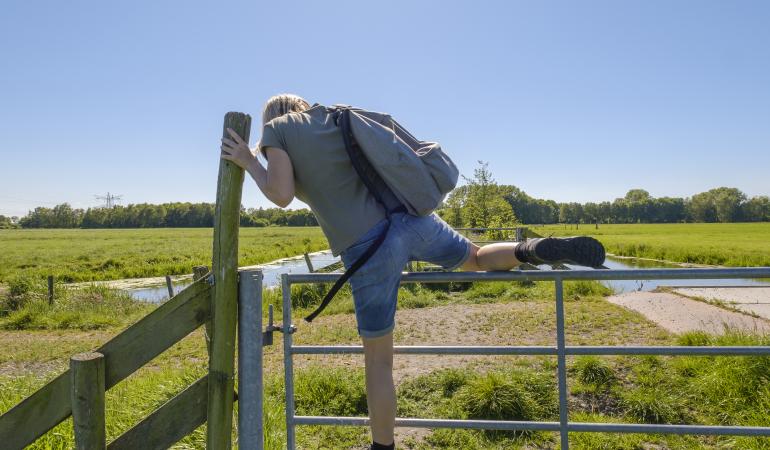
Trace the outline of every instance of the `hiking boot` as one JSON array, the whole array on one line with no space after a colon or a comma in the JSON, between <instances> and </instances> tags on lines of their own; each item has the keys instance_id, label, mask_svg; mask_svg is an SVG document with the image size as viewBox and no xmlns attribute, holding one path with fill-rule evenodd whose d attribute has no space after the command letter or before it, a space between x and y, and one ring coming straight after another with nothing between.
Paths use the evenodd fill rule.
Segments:
<instances>
[{"instance_id":1,"label":"hiking boot","mask_svg":"<svg viewBox=\"0 0 770 450\"><path fill-rule=\"evenodd\" d=\"M563 263L597 268L602 266L605 260L605 250L601 243L592 237L583 236L564 238L539 238L529 239L516 246L515 255L519 261L537 265Z\"/></svg>"}]
</instances>

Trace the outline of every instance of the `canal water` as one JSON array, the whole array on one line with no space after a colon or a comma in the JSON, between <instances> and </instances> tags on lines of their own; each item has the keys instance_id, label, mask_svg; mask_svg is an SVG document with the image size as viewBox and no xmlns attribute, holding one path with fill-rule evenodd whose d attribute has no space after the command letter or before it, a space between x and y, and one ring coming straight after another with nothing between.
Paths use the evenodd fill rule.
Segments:
<instances>
[{"instance_id":1,"label":"canal water","mask_svg":"<svg viewBox=\"0 0 770 450\"><path fill-rule=\"evenodd\" d=\"M280 276L284 273L307 273L309 272L304 256L299 256L275 261L260 265L250 266L247 268L258 268L262 269L263 275L263 285L271 287L280 285ZM127 289L126 290L133 298L144 301L154 303L158 303L169 299L168 290L165 284L156 285ZM309 254L310 262L316 270L330 265L340 260L339 257L332 256L331 251L323 251ZM172 282L175 293L178 292L192 283L191 277Z\"/></svg>"},{"instance_id":2,"label":"canal water","mask_svg":"<svg viewBox=\"0 0 770 450\"><path fill-rule=\"evenodd\" d=\"M699 287L710 286L770 286L768 282L749 279L719 279L715 280L620 280L604 281L603 283L618 293L634 291L649 291L662 286L695 286ZM284 273L308 273L308 268L303 256L279 260L265 264L254 266L263 270L263 282L265 286L270 287L278 286L280 282L280 276ZM612 270L654 268L681 268L681 266L662 262L627 258L616 258L608 257L604 265ZM139 300L156 303L168 300L168 292L165 284L137 288L127 289L131 296ZM333 257L330 251L323 251L310 254L311 264L317 269L328 266L339 261L339 257ZM192 282L189 278L174 282L174 289L177 293ZM539 266L544 270L549 270L551 266ZM575 265L572 269L585 269Z\"/></svg>"},{"instance_id":3,"label":"canal water","mask_svg":"<svg viewBox=\"0 0 770 450\"><path fill-rule=\"evenodd\" d=\"M717 286L728 287L759 286L770 286L770 283L751 279L714 279L710 280L698 279L682 279L680 280L613 280L603 281L602 283L611 288L617 293L636 291L650 291L660 287L713 287ZM606 257L605 266L611 270L645 269L672 268L682 268L682 266L676 264L632 258L618 258ZM580 267L574 266L574 270Z\"/></svg>"}]
</instances>

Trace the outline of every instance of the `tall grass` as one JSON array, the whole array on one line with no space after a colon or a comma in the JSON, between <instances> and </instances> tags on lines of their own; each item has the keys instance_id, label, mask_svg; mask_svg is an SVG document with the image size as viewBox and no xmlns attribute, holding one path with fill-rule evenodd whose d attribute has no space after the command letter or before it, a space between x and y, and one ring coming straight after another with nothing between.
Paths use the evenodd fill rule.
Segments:
<instances>
[{"instance_id":1,"label":"tall grass","mask_svg":"<svg viewBox=\"0 0 770 450\"><path fill-rule=\"evenodd\" d=\"M0 329L13 330L70 329L88 330L101 329L126 325L137 320L154 309L156 305L140 302L123 292L101 286L90 286L78 289L69 289L58 286L53 304L49 304L47 297L47 287L34 278L18 277L11 281L9 290L0 300Z\"/></svg>"}]
</instances>

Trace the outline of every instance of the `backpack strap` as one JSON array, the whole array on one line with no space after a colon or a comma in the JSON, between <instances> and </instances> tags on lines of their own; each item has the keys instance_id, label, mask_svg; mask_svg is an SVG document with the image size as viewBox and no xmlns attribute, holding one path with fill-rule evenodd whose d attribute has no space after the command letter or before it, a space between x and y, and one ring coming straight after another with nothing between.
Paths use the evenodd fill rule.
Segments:
<instances>
[{"instance_id":1,"label":"backpack strap","mask_svg":"<svg viewBox=\"0 0 770 450\"><path fill-rule=\"evenodd\" d=\"M333 112L335 121L341 128L346 150L353 166L367 188L377 201L384 206L384 202L375 186L375 181L379 176L366 158L352 133L350 125L350 112L348 108L337 107ZM387 236L390 227L391 215L398 212L407 212L406 207L402 205L386 211L386 217L388 221L388 225L385 230L350 267L343 274L334 284L317 308L303 320L311 323L328 305L347 280L371 258L382 244Z\"/></svg>"},{"instance_id":2,"label":"backpack strap","mask_svg":"<svg viewBox=\"0 0 770 450\"><path fill-rule=\"evenodd\" d=\"M334 284L328 292L318 307L303 320L310 322L320 314L329 304L336 294L350 277L371 258L384 241L388 232L387 228L368 249L352 264Z\"/></svg>"}]
</instances>

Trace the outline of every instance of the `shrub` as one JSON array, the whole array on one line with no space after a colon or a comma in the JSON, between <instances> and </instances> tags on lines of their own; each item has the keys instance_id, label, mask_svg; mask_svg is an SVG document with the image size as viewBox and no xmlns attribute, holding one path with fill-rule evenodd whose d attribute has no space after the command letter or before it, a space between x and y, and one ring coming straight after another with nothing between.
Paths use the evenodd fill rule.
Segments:
<instances>
[{"instance_id":1,"label":"shrub","mask_svg":"<svg viewBox=\"0 0 770 450\"><path fill-rule=\"evenodd\" d=\"M334 416L360 416L368 414L363 372L359 370L353 371L347 369L314 367L298 372L295 381L295 401L298 414Z\"/></svg>"},{"instance_id":2,"label":"shrub","mask_svg":"<svg viewBox=\"0 0 770 450\"><path fill-rule=\"evenodd\" d=\"M521 385L505 379L500 373L489 373L471 381L457 392L457 399L469 418L476 419L503 420L535 420L540 416L538 404L529 392Z\"/></svg>"},{"instance_id":3,"label":"shrub","mask_svg":"<svg viewBox=\"0 0 770 450\"><path fill-rule=\"evenodd\" d=\"M616 380L615 374L612 368L603 360L596 357L579 357L574 366L574 369L577 373L578 378L581 382L599 387L605 387L613 384Z\"/></svg>"},{"instance_id":4,"label":"shrub","mask_svg":"<svg viewBox=\"0 0 770 450\"><path fill-rule=\"evenodd\" d=\"M621 393L620 405L628 415L641 422L661 424L668 423L680 423L684 422L685 417L685 405L676 397L660 389L643 387Z\"/></svg>"},{"instance_id":5,"label":"shrub","mask_svg":"<svg viewBox=\"0 0 770 450\"><path fill-rule=\"evenodd\" d=\"M31 278L22 276L11 279L8 284L10 296L15 297L19 297L29 293L33 291L37 287L35 281Z\"/></svg>"}]
</instances>

